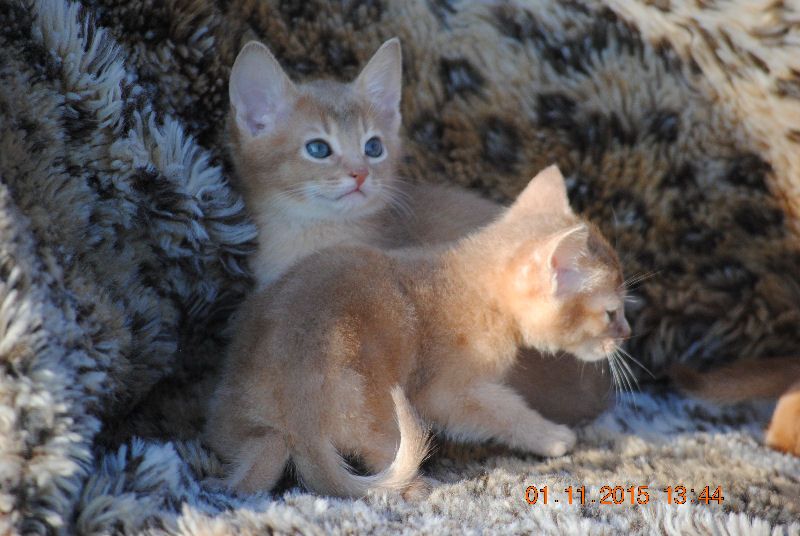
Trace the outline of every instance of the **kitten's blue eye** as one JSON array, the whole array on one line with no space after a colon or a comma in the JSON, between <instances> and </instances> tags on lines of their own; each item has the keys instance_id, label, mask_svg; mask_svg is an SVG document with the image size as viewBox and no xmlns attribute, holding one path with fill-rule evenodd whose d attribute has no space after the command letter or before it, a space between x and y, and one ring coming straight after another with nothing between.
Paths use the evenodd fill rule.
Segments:
<instances>
[{"instance_id":1,"label":"kitten's blue eye","mask_svg":"<svg viewBox=\"0 0 800 536\"><path fill-rule=\"evenodd\" d=\"M365 144L364 151L365 155L369 157L374 158L380 157L383 153L383 146L381 140L377 137L371 137Z\"/></svg>"},{"instance_id":2,"label":"kitten's blue eye","mask_svg":"<svg viewBox=\"0 0 800 536\"><path fill-rule=\"evenodd\" d=\"M315 139L308 142L305 146L306 150L311 157L319 159L324 159L332 154L332 149L328 143L320 139Z\"/></svg>"}]
</instances>

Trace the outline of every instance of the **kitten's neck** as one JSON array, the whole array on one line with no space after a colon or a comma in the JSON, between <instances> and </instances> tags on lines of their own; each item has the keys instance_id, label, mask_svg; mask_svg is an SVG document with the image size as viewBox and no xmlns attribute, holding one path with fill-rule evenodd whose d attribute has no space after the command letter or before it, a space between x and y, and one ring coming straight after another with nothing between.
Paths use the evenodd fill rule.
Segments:
<instances>
[{"instance_id":1,"label":"kitten's neck","mask_svg":"<svg viewBox=\"0 0 800 536\"><path fill-rule=\"evenodd\" d=\"M369 217L355 222L327 219L303 218L291 213L276 203L267 202L257 208L254 215L258 230L258 246L256 254L251 258L251 269L256 280L257 289L262 289L277 280L293 265L302 259L316 252L329 247L346 244L370 244L377 240L375 226Z\"/></svg>"},{"instance_id":2,"label":"kitten's neck","mask_svg":"<svg viewBox=\"0 0 800 536\"><path fill-rule=\"evenodd\" d=\"M501 374L512 365L521 341L520 332L506 304L497 282L503 275L499 273L495 255L488 253L481 242L469 238L459 241L455 246L445 250L437 256L433 285L438 295L439 306L444 312L446 330L458 334L456 338L467 339L469 348L483 364Z\"/></svg>"}]
</instances>

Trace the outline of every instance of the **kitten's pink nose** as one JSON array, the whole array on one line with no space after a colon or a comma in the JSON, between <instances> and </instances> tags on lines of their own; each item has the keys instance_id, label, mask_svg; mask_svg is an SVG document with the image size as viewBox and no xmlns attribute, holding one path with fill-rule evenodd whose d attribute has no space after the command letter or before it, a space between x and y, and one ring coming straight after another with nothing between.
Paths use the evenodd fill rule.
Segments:
<instances>
[{"instance_id":1,"label":"kitten's pink nose","mask_svg":"<svg viewBox=\"0 0 800 536\"><path fill-rule=\"evenodd\" d=\"M369 173L369 171L365 168L364 168L353 171L350 172L350 176L356 180L357 188L361 187L365 181Z\"/></svg>"}]
</instances>

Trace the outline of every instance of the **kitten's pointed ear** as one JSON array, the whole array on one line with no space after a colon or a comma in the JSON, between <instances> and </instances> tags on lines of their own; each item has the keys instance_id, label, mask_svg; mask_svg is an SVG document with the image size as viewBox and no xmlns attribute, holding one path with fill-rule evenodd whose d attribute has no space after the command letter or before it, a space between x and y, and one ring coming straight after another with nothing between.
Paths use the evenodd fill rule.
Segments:
<instances>
[{"instance_id":1,"label":"kitten's pointed ear","mask_svg":"<svg viewBox=\"0 0 800 536\"><path fill-rule=\"evenodd\" d=\"M291 108L296 89L275 58L266 46L256 41L250 41L242 49L236 59L232 68L229 85L230 101L238 128L251 137L257 137L269 132Z\"/></svg>"},{"instance_id":2,"label":"kitten's pointed ear","mask_svg":"<svg viewBox=\"0 0 800 536\"><path fill-rule=\"evenodd\" d=\"M528 214L535 213L544 213L573 214L569 201L563 176L556 165L551 165L537 174L529 183L527 187L521 192L512 206L511 211Z\"/></svg>"},{"instance_id":3,"label":"kitten's pointed ear","mask_svg":"<svg viewBox=\"0 0 800 536\"><path fill-rule=\"evenodd\" d=\"M392 38L384 43L374 54L355 81L356 88L365 95L376 108L389 116L399 124L400 114L400 105L402 90L402 56L399 38Z\"/></svg>"},{"instance_id":4,"label":"kitten's pointed ear","mask_svg":"<svg viewBox=\"0 0 800 536\"><path fill-rule=\"evenodd\" d=\"M587 253L588 246L589 230L585 224L581 223L561 231L548 238L544 245L543 256L546 260L546 270L549 270L554 295L562 298L579 292L584 289L588 280L588 276L579 265L579 259Z\"/></svg>"},{"instance_id":5,"label":"kitten's pointed ear","mask_svg":"<svg viewBox=\"0 0 800 536\"><path fill-rule=\"evenodd\" d=\"M544 239L535 239L524 245L516 256L517 282L518 288L523 291L532 287L545 292L551 297L562 299L578 292L585 288L589 276L580 266L579 259L587 252L589 231L584 222L558 231Z\"/></svg>"}]
</instances>

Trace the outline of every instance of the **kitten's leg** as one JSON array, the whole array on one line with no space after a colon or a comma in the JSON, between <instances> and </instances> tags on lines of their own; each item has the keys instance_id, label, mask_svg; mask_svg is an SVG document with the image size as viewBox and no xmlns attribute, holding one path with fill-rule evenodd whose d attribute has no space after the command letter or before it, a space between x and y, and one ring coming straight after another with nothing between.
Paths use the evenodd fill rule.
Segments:
<instances>
[{"instance_id":1,"label":"kitten's leg","mask_svg":"<svg viewBox=\"0 0 800 536\"><path fill-rule=\"evenodd\" d=\"M249 493L271 490L281 478L290 454L282 436L274 430L269 430L266 434L245 439L241 442L239 452L231 473L226 482L228 486L242 492Z\"/></svg>"},{"instance_id":2,"label":"kitten's leg","mask_svg":"<svg viewBox=\"0 0 800 536\"><path fill-rule=\"evenodd\" d=\"M458 393L442 390L427 398L424 409L427 414L443 427L448 434L458 439L480 441L494 438L514 448L546 456L559 456L564 454L574 446L577 437L570 429L547 420L534 410L530 409L521 396L505 385L494 383L484 382L468 385L463 392Z\"/></svg>"}]
</instances>

